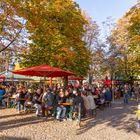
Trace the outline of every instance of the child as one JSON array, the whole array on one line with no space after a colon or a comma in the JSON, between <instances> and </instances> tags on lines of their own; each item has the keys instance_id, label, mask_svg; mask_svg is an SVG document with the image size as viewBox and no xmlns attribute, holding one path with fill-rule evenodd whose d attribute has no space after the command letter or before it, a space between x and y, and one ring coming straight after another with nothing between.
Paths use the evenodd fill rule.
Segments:
<instances>
[{"instance_id":1,"label":"child","mask_svg":"<svg viewBox=\"0 0 140 140\"><path fill-rule=\"evenodd\" d=\"M138 110L136 111L138 122L138 129L140 129L140 103L138 106Z\"/></svg>"}]
</instances>

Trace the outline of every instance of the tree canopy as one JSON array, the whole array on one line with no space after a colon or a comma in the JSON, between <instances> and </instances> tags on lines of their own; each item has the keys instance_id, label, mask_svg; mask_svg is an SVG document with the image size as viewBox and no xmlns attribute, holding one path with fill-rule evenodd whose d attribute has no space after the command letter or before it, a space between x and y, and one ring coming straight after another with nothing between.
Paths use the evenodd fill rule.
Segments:
<instances>
[{"instance_id":1,"label":"tree canopy","mask_svg":"<svg viewBox=\"0 0 140 140\"><path fill-rule=\"evenodd\" d=\"M139 73L140 63L140 5L139 3L135 6L131 8L129 12L124 15L117 23L115 27L111 29L109 24L110 23L106 22L111 32L108 33L107 42L103 43L99 39L100 31L98 25L82 11L77 3L72 0L27 0L1 0L0 3L0 30L0 51L4 50L10 46L20 48L20 52L15 50L21 60L20 64L24 67L28 67L42 64L46 64L68 70L74 73L78 76L84 76L88 74L93 75L104 75L103 72L117 73L117 75L121 75L124 79L129 80L136 79Z\"/></svg>"},{"instance_id":2,"label":"tree canopy","mask_svg":"<svg viewBox=\"0 0 140 140\"><path fill-rule=\"evenodd\" d=\"M0 52L1 52L8 48L9 47L13 46L14 43L14 45L16 44L18 39L19 39L22 27L22 25L21 21L19 21L15 14L14 10L13 9L10 4L6 1L5 0L1 0L0 3Z\"/></svg>"},{"instance_id":3,"label":"tree canopy","mask_svg":"<svg viewBox=\"0 0 140 140\"><path fill-rule=\"evenodd\" d=\"M134 8L135 9L134 7L119 20L115 27L112 31L112 33L109 39L110 45L110 50L111 54L110 57L114 58L112 59L115 63L114 67L117 74L122 76L123 78L124 79L128 81L132 81L138 77L140 65L138 63L139 55L139 51L137 50L140 50L138 46L137 48L138 44L135 40L136 36L134 36L134 32L132 30L133 23L132 25L133 20L132 20L136 15ZM139 22L138 18L137 19ZM135 28L134 30L136 30Z\"/></svg>"},{"instance_id":4,"label":"tree canopy","mask_svg":"<svg viewBox=\"0 0 140 140\"><path fill-rule=\"evenodd\" d=\"M8 0L8 2L12 7L14 9L15 13L18 17L22 17L26 22L26 30L28 31L29 37L30 42L27 47L20 55L23 59L21 63L23 66L27 67L35 65L43 64L47 64L69 70L73 72L78 75L86 75L88 71L91 60L91 54L90 50L86 46L86 42L82 39L86 31L83 27L88 24L88 22L83 15L79 6L79 5L71 0L41 0L43 1L38 0L34 0L24 1L18 0L16 1Z\"/></svg>"}]
</instances>

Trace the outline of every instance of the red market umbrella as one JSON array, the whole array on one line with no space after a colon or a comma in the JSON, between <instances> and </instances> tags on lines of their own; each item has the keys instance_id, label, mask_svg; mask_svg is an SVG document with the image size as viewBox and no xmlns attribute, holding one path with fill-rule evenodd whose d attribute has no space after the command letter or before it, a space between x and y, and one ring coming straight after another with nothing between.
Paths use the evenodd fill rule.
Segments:
<instances>
[{"instance_id":1,"label":"red market umbrella","mask_svg":"<svg viewBox=\"0 0 140 140\"><path fill-rule=\"evenodd\" d=\"M84 77L80 76L82 77L71 76L67 79L70 80L85 80Z\"/></svg>"},{"instance_id":2,"label":"red market umbrella","mask_svg":"<svg viewBox=\"0 0 140 140\"><path fill-rule=\"evenodd\" d=\"M105 85L108 86L112 84L112 80L109 80L107 76L106 75L104 82Z\"/></svg>"},{"instance_id":3,"label":"red market umbrella","mask_svg":"<svg viewBox=\"0 0 140 140\"><path fill-rule=\"evenodd\" d=\"M112 84L112 81L110 80L105 80L104 82L105 86L106 84L107 86Z\"/></svg>"},{"instance_id":4,"label":"red market umbrella","mask_svg":"<svg viewBox=\"0 0 140 140\"><path fill-rule=\"evenodd\" d=\"M6 77L4 75L0 75L0 79L5 79Z\"/></svg>"},{"instance_id":5,"label":"red market umbrella","mask_svg":"<svg viewBox=\"0 0 140 140\"><path fill-rule=\"evenodd\" d=\"M35 66L28 68L26 68L18 70L12 71L12 73L17 74L29 76L33 76L48 77L64 77L69 76L74 74L68 71L63 70L59 68L53 67L45 64L43 65Z\"/></svg>"}]
</instances>

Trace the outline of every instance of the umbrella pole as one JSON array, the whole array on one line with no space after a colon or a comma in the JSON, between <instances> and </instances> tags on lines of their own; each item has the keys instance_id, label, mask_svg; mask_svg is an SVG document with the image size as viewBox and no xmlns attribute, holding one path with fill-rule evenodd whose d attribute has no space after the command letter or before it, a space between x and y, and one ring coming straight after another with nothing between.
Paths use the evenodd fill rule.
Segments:
<instances>
[{"instance_id":1,"label":"umbrella pole","mask_svg":"<svg viewBox=\"0 0 140 140\"><path fill-rule=\"evenodd\" d=\"M68 76L65 76L64 79L64 92L67 88L68 84Z\"/></svg>"},{"instance_id":2,"label":"umbrella pole","mask_svg":"<svg viewBox=\"0 0 140 140\"><path fill-rule=\"evenodd\" d=\"M52 76L50 79L50 86L52 86Z\"/></svg>"},{"instance_id":3,"label":"umbrella pole","mask_svg":"<svg viewBox=\"0 0 140 140\"><path fill-rule=\"evenodd\" d=\"M44 75L44 82L43 87L43 91L44 93L46 89L45 85L46 77Z\"/></svg>"}]
</instances>

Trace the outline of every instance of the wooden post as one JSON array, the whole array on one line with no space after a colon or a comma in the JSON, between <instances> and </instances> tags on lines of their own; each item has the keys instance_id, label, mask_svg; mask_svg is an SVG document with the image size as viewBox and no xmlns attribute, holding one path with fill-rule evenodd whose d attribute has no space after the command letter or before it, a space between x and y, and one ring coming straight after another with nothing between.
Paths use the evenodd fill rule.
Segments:
<instances>
[{"instance_id":1,"label":"wooden post","mask_svg":"<svg viewBox=\"0 0 140 140\"><path fill-rule=\"evenodd\" d=\"M65 76L64 79L64 92L67 88L68 84L68 76Z\"/></svg>"},{"instance_id":2,"label":"wooden post","mask_svg":"<svg viewBox=\"0 0 140 140\"><path fill-rule=\"evenodd\" d=\"M52 77L50 77L50 86L52 86Z\"/></svg>"}]
</instances>

